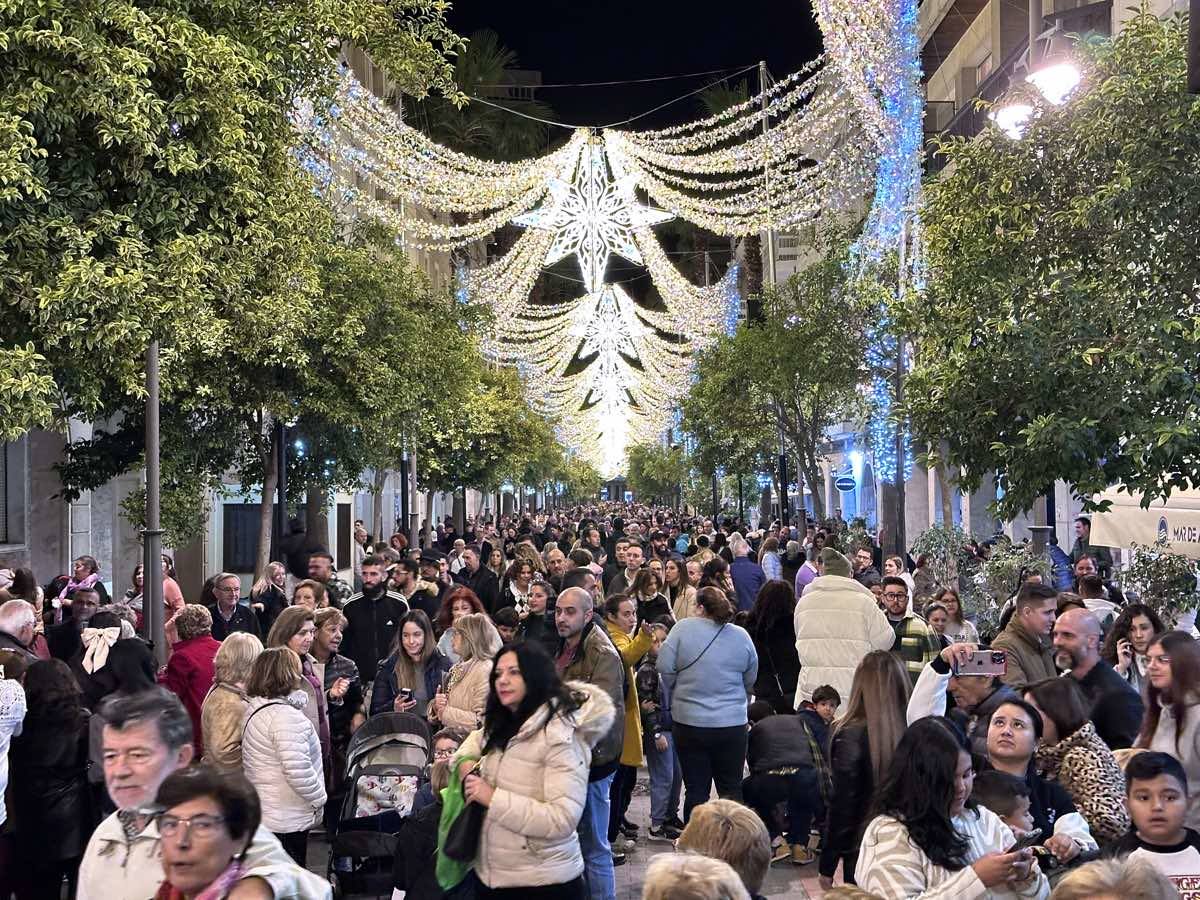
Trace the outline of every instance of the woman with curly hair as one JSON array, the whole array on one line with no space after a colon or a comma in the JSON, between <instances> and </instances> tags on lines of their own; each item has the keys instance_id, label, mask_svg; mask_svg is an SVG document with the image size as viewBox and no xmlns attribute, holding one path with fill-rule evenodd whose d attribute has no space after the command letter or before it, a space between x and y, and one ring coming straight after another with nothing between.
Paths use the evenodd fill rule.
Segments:
<instances>
[{"instance_id":1,"label":"woman with curly hair","mask_svg":"<svg viewBox=\"0 0 1200 900\"><path fill-rule=\"evenodd\" d=\"M909 727L900 741L875 800L876 815L864 832L855 874L857 884L866 891L884 897L899 897L1046 898L1050 885L1035 862L1031 848L1006 852L1015 843L1012 831L992 811L971 801L974 774L967 740L951 721L942 717L925 717Z\"/></svg>"},{"instance_id":2,"label":"woman with curly hair","mask_svg":"<svg viewBox=\"0 0 1200 900\"><path fill-rule=\"evenodd\" d=\"M1144 694L1148 679L1149 648L1155 637L1165 632L1165 626L1158 614L1150 607L1141 603L1126 604L1109 631L1100 655L1140 693Z\"/></svg>"},{"instance_id":3,"label":"woman with curly hair","mask_svg":"<svg viewBox=\"0 0 1200 900\"><path fill-rule=\"evenodd\" d=\"M458 662L459 658L454 649L454 626L463 616L471 614L484 614L485 610L478 596L468 587L459 585L445 592L434 623L441 636L436 649L453 664Z\"/></svg>"}]
</instances>

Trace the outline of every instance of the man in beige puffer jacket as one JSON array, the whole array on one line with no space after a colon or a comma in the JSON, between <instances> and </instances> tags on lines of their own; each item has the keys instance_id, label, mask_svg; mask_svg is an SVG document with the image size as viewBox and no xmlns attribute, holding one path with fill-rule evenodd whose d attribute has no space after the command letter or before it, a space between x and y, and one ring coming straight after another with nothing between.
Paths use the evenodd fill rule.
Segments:
<instances>
[{"instance_id":1,"label":"man in beige puffer jacket","mask_svg":"<svg viewBox=\"0 0 1200 900\"><path fill-rule=\"evenodd\" d=\"M871 650L891 650L895 640L895 632L871 591L850 576L850 563L843 555L828 547L822 550L817 562L819 575L810 583L797 603L794 614L797 653L801 664L796 696L797 709L803 701L811 700L813 690L824 684L832 685L842 697L849 699L854 672L861 661Z\"/></svg>"}]
</instances>

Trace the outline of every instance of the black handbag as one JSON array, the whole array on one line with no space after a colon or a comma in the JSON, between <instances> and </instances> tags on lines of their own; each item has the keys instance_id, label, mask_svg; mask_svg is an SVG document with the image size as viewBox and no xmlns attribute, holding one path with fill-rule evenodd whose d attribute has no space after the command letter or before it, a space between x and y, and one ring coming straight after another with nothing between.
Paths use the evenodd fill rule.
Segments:
<instances>
[{"instance_id":1,"label":"black handbag","mask_svg":"<svg viewBox=\"0 0 1200 900\"><path fill-rule=\"evenodd\" d=\"M468 802L463 811L457 816L447 832L442 851L448 858L461 862L472 862L478 853L482 829L487 808L475 802Z\"/></svg>"}]
</instances>

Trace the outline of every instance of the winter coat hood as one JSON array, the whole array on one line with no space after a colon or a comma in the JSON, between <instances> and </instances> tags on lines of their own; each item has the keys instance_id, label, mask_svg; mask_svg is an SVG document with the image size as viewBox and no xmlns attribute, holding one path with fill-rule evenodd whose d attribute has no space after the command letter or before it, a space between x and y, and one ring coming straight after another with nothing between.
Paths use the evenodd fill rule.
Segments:
<instances>
[{"instance_id":1,"label":"winter coat hood","mask_svg":"<svg viewBox=\"0 0 1200 900\"><path fill-rule=\"evenodd\" d=\"M551 722L546 722L550 714L549 704L544 704L530 716L518 731L517 737L524 739L543 727L548 731L559 732L557 736L569 740L574 732L591 748L608 732L615 718L615 706L602 689L582 682L568 681L565 685L578 706L571 712L558 711Z\"/></svg>"}]
</instances>

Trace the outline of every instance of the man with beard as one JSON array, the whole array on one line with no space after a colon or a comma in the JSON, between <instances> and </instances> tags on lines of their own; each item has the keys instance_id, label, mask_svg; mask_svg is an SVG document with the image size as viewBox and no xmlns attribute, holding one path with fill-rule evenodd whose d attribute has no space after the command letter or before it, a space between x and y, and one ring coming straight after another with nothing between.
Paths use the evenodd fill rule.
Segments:
<instances>
[{"instance_id":1,"label":"man with beard","mask_svg":"<svg viewBox=\"0 0 1200 900\"><path fill-rule=\"evenodd\" d=\"M432 620L440 607L440 598L443 592L436 580L430 582L419 578L420 566L418 561L409 558L405 558L390 566L389 590L403 597L409 605L410 609L418 609L425 612Z\"/></svg>"},{"instance_id":2,"label":"man with beard","mask_svg":"<svg viewBox=\"0 0 1200 900\"><path fill-rule=\"evenodd\" d=\"M499 608L499 581L495 573L481 563L479 545L470 545L464 549L462 557L464 565L456 580L470 588L476 594L489 616Z\"/></svg>"},{"instance_id":3,"label":"man with beard","mask_svg":"<svg viewBox=\"0 0 1200 900\"><path fill-rule=\"evenodd\" d=\"M48 628L46 634L47 645L53 658L69 661L83 651L82 632L99 607L99 595L93 588L78 588L72 596L71 616L59 624Z\"/></svg>"},{"instance_id":4,"label":"man with beard","mask_svg":"<svg viewBox=\"0 0 1200 900\"><path fill-rule=\"evenodd\" d=\"M1132 747L1142 723L1144 705L1137 691L1100 656L1101 628L1096 616L1088 610L1072 609L1063 613L1054 624L1053 639L1056 666L1064 670L1064 677L1075 678L1090 706L1089 716L1102 740L1113 750Z\"/></svg>"},{"instance_id":5,"label":"man with beard","mask_svg":"<svg viewBox=\"0 0 1200 900\"><path fill-rule=\"evenodd\" d=\"M347 621L340 651L356 663L363 682L368 684L373 682L379 661L388 655L401 619L409 610L408 603L400 595L387 590L383 558L372 554L363 560L362 569L363 591L353 595L342 608Z\"/></svg>"}]
</instances>

